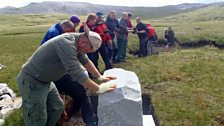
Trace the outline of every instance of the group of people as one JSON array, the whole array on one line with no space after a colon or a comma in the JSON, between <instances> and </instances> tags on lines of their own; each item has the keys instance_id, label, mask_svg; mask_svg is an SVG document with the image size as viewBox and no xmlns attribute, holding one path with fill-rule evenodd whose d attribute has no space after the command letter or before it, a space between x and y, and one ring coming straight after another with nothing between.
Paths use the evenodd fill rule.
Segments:
<instances>
[{"instance_id":1,"label":"group of people","mask_svg":"<svg viewBox=\"0 0 224 126\"><path fill-rule=\"evenodd\" d=\"M113 76L103 76L99 71L98 65L99 55L100 53L105 65L105 70L112 68L112 63L125 62L128 39L128 35L130 32L138 35L140 43L139 56L145 56L151 54L153 51L151 43L157 41L157 36L153 27L149 25L142 23L139 17L136 18L136 28L131 23L132 13L123 12L120 20L116 19L116 12L111 10L105 20L103 12L90 13L85 21L82 24L78 16L74 15L64 21L60 22L49 28L42 41L40 46L23 66L17 77L18 86L23 102L23 113L24 121L26 126L55 126L62 113L65 114L63 101L58 93L68 95L72 97L76 104L81 110L83 120L86 126L92 126L97 125L97 118L93 110L91 102L86 93L86 89L94 91L97 93L102 93L114 90L116 88L116 84L106 82L117 78ZM96 78L103 83L99 85L90 78ZM79 25L80 29L76 30Z\"/></svg>"}]
</instances>

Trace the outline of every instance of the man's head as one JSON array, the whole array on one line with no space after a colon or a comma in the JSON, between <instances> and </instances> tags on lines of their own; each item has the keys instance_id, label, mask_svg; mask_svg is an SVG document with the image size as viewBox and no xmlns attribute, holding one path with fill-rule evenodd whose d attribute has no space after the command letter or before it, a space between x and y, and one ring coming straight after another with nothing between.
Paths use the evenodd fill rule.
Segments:
<instances>
[{"instance_id":1,"label":"man's head","mask_svg":"<svg viewBox=\"0 0 224 126\"><path fill-rule=\"evenodd\" d=\"M65 20L61 22L61 26L63 30L64 34L66 32L74 32L74 25L71 21L67 20Z\"/></svg>"},{"instance_id":2,"label":"man's head","mask_svg":"<svg viewBox=\"0 0 224 126\"><path fill-rule=\"evenodd\" d=\"M102 12L98 12L96 13L97 17L97 21L100 22L104 20L104 17Z\"/></svg>"},{"instance_id":3,"label":"man's head","mask_svg":"<svg viewBox=\"0 0 224 126\"><path fill-rule=\"evenodd\" d=\"M69 20L74 24L74 28L75 28L79 25L80 21L80 18L78 16L74 15L70 17Z\"/></svg>"},{"instance_id":4,"label":"man's head","mask_svg":"<svg viewBox=\"0 0 224 126\"><path fill-rule=\"evenodd\" d=\"M111 10L109 14L109 16L111 19L115 19L116 15L116 11L115 10Z\"/></svg>"},{"instance_id":5,"label":"man's head","mask_svg":"<svg viewBox=\"0 0 224 126\"><path fill-rule=\"evenodd\" d=\"M133 16L134 15L130 12L128 12L128 19L131 20L131 19Z\"/></svg>"},{"instance_id":6,"label":"man's head","mask_svg":"<svg viewBox=\"0 0 224 126\"><path fill-rule=\"evenodd\" d=\"M169 25L168 30L172 30L172 27L170 26Z\"/></svg>"},{"instance_id":7,"label":"man's head","mask_svg":"<svg viewBox=\"0 0 224 126\"><path fill-rule=\"evenodd\" d=\"M95 25L97 19L97 15L94 13L90 13L87 18L87 21L88 25Z\"/></svg>"},{"instance_id":8,"label":"man's head","mask_svg":"<svg viewBox=\"0 0 224 126\"><path fill-rule=\"evenodd\" d=\"M127 20L128 18L128 13L126 12L122 12L122 19Z\"/></svg>"},{"instance_id":9,"label":"man's head","mask_svg":"<svg viewBox=\"0 0 224 126\"><path fill-rule=\"evenodd\" d=\"M90 31L87 25L85 23L84 26L84 31L86 31L82 34L81 35L78 43L79 51L83 53L87 53L94 52L99 49L99 48L101 45L102 41L100 35L98 33Z\"/></svg>"},{"instance_id":10,"label":"man's head","mask_svg":"<svg viewBox=\"0 0 224 126\"><path fill-rule=\"evenodd\" d=\"M141 18L139 17L136 18L136 22L137 24L141 23Z\"/></svg>"}]
</instances>

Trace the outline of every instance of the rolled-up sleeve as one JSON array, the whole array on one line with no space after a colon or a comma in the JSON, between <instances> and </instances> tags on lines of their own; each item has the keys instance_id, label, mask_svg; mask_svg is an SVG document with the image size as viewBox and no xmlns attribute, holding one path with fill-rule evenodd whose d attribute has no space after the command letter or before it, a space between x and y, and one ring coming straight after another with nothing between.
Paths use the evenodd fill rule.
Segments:
<instances>
[{"instance_id":1,"label":"rolled-up sleeve","mask_svg":"<svg viewBox=\"0 0 224 126\"><path fill-rule=\"evenodd\" d=\"M78 52L76 47L73 41L74 41L74 38L71 38L68 36L61 39L60 42L55 43L54 45L56 52L58 55L61 61L61 62L65 69L68 73L73 79L73 81L76 81L82 84L88 79L88 77L84 72L84 70L81 65L79 61L79 58L81 58L81 63L85 63L89 60L83 56L78 56Z\"/></svg>"},{"instance_id":2,"label":"rolled-up sleeve","mask_svg":"<svg viewBox=\"0 0 224 126\"><path fill-rule=\"evenodd\" d=\"M86 54L80 53L79 52L78 57L79 60L82 64L83 65L87 64L89 61L89 60Z\"/></svg>"}]
</instances>

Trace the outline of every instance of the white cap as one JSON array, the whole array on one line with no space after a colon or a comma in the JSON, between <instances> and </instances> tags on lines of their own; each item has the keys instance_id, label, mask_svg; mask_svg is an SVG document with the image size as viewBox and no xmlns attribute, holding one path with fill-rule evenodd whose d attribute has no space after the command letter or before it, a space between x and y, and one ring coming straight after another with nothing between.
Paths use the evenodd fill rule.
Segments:
<instances>
[{"instance_id":1,"label":"white cap","mask_svg":"<svg viewBox=\"0 0 224 126\"><path fill-rule=\"evenodd\" d=\"M89 39L94 50L94 51L98 50L102 43L102 41L100 35L98 33L90 31L90 30L85 22L84 27L85 34L88 36L88 40Z\"/></svg>"}]
</instances>

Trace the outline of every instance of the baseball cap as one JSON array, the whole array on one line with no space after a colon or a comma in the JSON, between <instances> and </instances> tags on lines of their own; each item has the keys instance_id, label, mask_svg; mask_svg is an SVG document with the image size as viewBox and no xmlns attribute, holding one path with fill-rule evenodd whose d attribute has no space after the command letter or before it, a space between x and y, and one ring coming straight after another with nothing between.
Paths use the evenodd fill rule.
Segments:
<instances>
[{"instance_id":1,"label":"baseball cap","mask_svg":"<svg viewBox=\"0 0 224 126\"><path fill-rule=\"evenodd\" d=\"M74 15L73 14L70 18L70 22L71 21L74 23L80 23L80 18L78 16Z\"/></svg>"},{"instance_id":2,"label":"baseball cap","mask_svg":"<svg viewBox=\"0 0 224 126\"><path fill-rule=\"evenodd\" d=\"M90 31L90 30L85 22L84 27L84 31L86 35L87 35L90 42L92 46L94 51L98 50L102 43L102 41L100 35L98 33Z\"/></svg>"},{"instance_id":3,"label":"baseball cap","mask_svg":"<svg viewBox=\"0 0 224 126\"><path fill-rule=\"evenodd\" d=\"M101 12L97 12L96 14L99 18L103 18L103 13Z\"/></svg>"}]
</instances>

